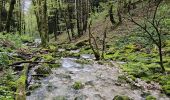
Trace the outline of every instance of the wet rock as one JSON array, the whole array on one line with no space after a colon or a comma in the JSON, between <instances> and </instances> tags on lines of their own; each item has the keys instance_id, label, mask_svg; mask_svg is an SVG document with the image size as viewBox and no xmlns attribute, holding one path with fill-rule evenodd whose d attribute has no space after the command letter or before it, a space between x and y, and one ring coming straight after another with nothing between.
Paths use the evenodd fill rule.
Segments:
<instances>
[{"instance_id":1,"label":"wet rock","mask_svg":"<svg viewBox=\"0 0 170 100\"><path fill-rule=\"evenodd\" d=\"M58 97L54 97L53 100L67 100L65 96L56 96Z\"/></svg>"},{"instance_id":2,"label":"wet rock","mask_svg":"<svg viewBox=\"0 0 170 100\"><path fill-rule=\"evenodd\" d=\"M36 89L37 88L38 88L42 85L40 84L33 84L29 86L28 89L29 90L31 91Z\"/></svg>"},{"instance_id":3,"label":"wet rock","mask_svg":"<svg viewBox=\"0 0 170 100\"><path fill-rule=\"evenodd\" d=\"M116 87L117 86L121 86L121 83L117 82L115 82Z\"/></svg>"},{"instance_id":4,"label":"wet rock","mask_svg":"<svg viewBox=\"0 0 170 100\"><path fill-rule=\"evenodd\" d=\"M81 65L73 61L76 59L70 58L63 58L62 61L62 67L67 68L74 67L79 68L77 67L81 67Z\"/></svg>"},{"instance_id":5,"label":"wet rock","mask_svg":"<svg viewBox=\"0 0 170 100\"><path fill-rule=\"evenodd\" d=\"M56 76L62 78L71 79L71 76L68 74L56 74Z\"/></svg>"},{"instance_id":6,"label":"wet rock","mask_svg":"<svg viewBox=\"0 0 170 100\"><path fill-rule=\"evenodd\" d=\"M122 96L118 95L114 97L113 100L133 100L131 99L127 96Z\"/></svg>"},{"instance_id":7,"label":"wet rock","mask_svg":"<svg viewBox=\"0 0 170 100\"><path fill-rule=\"evenodd\" d=\"M81 95L77 97L73 100L86 100L88 97L85 95Z\"/></svg>"},{"instance_id":8,"label":"wet rock","mask_svg":"<svg viewBox=\"0 0 170 100\"><path fill-rule=\"evenodd\" d=\"M95 59L95 56L91 54L82 54L80 57L84 59Z\"/></svg>"},{"instance_id":9,"label":"wet rock","mask_svg":"<svg viewBox=\"0 0 170 100\"><path fill-rule=\"evenodd\" d=\"M57 89L57 87L51 84L48 84L48 86L46 88L48 92L52 92L53 90Z\"/></svg>"},{"instance_id":10,"label":"wet rock","mask_svg":"<svg viewBox=\"0 0 170 100\"><path fill-rule=\"evenodd\" d=\"M100 94L96 94L94 95L97 100L105 100Z\"/></svg>"},{"instance_id":11,"label":"wet rock","mask_svg":"<svg viewBox=\"0 0 170 100\"><path fill-rule=\"evenodd\" d=\"M93 81L89 81L85 83L85 85L89 85L94 86L94 85Z\"/></svg>"}]
</instances>

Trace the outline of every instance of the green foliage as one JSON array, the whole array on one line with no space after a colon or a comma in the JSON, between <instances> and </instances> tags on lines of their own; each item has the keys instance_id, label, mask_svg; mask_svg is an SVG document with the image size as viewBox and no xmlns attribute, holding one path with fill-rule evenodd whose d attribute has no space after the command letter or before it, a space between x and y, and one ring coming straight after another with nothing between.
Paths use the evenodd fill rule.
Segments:
<instances>
[{"instance_id":1,"label":"green foliage","mask_svg":"<svg viewBox=\"0 0 170 100\"><path fill-rule=\"evenodd\" d=\"M82 89L84 85L80 82L76 82L73 84L73 88L76 90Z\"/></svg>"},{"instance_id":2,"label":"green foliage","mask_svg":"<svg viewBox=\"0 0 170 100\"><path fill-rule=\"evenodd\" d=\"M170 96L170 85L165 85L162 87L165 93Z\"/></svg>"},{"instance_id":3,"label":"green foliage","mask_svg":"<svg viewBox=\"0 0 170 100\"><path fill-rule=\"evenodd\" d=\"M5 53L0 53L0 69L6 68L10 62L8 55Z\"/></svg>"},{"instance_id":4,"label":"green foliage","mask_svg":"<svg viewBox=\"0 0 170 100\"><path fill-rule=\"evenodd\" d=\"M1 83L0 90L0 100L14 100L14 92L16 89L16 81L15 83L16 78L13 74L12 76L13 71L11 70L7 70L4 74L4 75L0 77L0 85Z\"/></svg>"}]
</instances>

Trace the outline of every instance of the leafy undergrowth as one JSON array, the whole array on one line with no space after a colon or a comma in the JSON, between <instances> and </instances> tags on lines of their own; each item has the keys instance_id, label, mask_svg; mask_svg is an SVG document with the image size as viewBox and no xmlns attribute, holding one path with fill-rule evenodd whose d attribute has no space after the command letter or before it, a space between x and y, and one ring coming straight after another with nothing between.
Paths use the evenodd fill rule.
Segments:
<instances>
[{"instance_id":1,"label":"leafy undergrowth","mask_svg":"<svg viewBox=\"0 0 170 100\"><path fill-rule=\"evenodd\" d=\"M161 73L161 68L159 64L159 56L158 49L151 40L147 38L147 35L137 28L133 30L132 30L131 34L124 35L122 36L116 35L116 38L113 38L113 40L108 40L113 42L108 43L107 51L105 54L105 59L117 61L121 64L121 69L122 67L123 71L127 72L132 79L135 80L136 78L140 78L145 81L149 83L152 81L159 83L162 87L164 93L168 95L170 95L170 32L169 34L170 28L170 16L167 14L170 12L169 7L169 3L166 3L159 7L158 14L157 18L163 15L166 15L165 19L162 21L161 25L163 32L162 39L163 45L162 49L163 55L163 61L166 72L167 73ZM111 34L113 34L112 31Z\"/></svg>"},{"instance_id":2,"label":"leafy undergrowth","mask_svg":"<svg viewBox=\"0 0 170 100\"><path fill-rule=\"evenodd\" d=\"M25 45L24 47L23 43L30 42L30 43L33 42L33 38L28 35L24 34L25 35L21 35L9 33L4 35L1 32L0 35L0 100L14 100L15 93L17 85L17 80L19 77L16 73L11 66L8 66L14 62L22 60L23 59L19 58L16 52L20 49L18 48L25 48Z\"/></svg>"},{"instance_id":3,"label":"leafy undergrowth","mask_svg":"<svg viewBox=\"0 0 170 100\"><path fill-rule=\"evenodd\" d=\"M135 34L131 34L131 35L124 36L119 38L119 40L117 41L109 47L106 54L105 55L105 59L116 60L114 61L122 62L121 64L121 68L130 75L133 80L137 79L135 78L140 78L148 82L149 83L152 81L159 82L162 87L163 91L168 95L170 95L170 58L169 54L170 50L170 39L166 37L166 41L164 43L163 52L164 64L166 71L166 75L165 73L161 73L161 69L162 70L159 64L159 57L157 48L150 42L146 39Z\"/></svg>"}]
</instances>

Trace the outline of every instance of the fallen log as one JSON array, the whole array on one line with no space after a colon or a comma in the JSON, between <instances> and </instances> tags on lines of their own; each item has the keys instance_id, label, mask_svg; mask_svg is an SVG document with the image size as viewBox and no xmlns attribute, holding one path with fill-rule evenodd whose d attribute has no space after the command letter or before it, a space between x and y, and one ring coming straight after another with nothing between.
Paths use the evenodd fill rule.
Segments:
<instances>
[{"instance_id":1,"label":"fallen log","mask_svg":"<svg viewBox=\"0 0 170 100\"><path fill-rule=\"evenodd\" d=\"M26 100L26 90L27 78L28 68L29 64L24 64L24 68L20 77L17 81L17 88L16 93L15 100Z\"/></svg>"},{"instance_id":2,"label":"fallen log","mask_svg":"<svg viewBox=\"0 0 170 100\"><path fill-rule=\"evenodd\" d=\"M54 62L44 62L32 61L18 61L20 62L16 62L10 65L7 66L14 66L19 65L24 63L35 64L43 63L54 64L58 64Z\"/></svg>"}]
</instances>

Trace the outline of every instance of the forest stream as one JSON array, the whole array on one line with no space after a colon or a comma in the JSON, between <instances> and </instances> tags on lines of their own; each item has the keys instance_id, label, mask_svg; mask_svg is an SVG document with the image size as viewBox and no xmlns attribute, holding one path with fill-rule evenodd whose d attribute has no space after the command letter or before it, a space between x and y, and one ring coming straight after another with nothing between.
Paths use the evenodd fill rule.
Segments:
<instances>
[{"instance_id":1,"label":"forest stream","mask_svg":"<svg viewBox=\"0 0 170 100\"><path fill-rule=\"evenodd\" d=\"M161 94L159 90L144 90L140 88L140 86L137 88L133 88L130 84L126 82L123 82L118 78L123 75L123 73L118 67L114 66L113 66L115 62L111 62L107 64L101 64L94 60L94 56L89 54L83 54L78 58L73 58L69 57L63 58L60 59L61 67L60 67L56 69L52 69L52 72L48 77L37 80L37 78L32 78L30 85L41 84L39 87L32 91L31 91L30 95L27 96L27 100L111 100L117 95L125 95L135 100L145 100L145 97L148 93L154 96L160 100L169 100L169 98L164 95ZM75 61L78 59L82 59L87 60L93 62L90 64L82 64ZM35 72L36 67L31 69L29 76L30 76L35 73ZM75 53L79 52L79 50L70 50L70 52L74 52ZM60 49L57 51L65 51L65 49ZM142 80L140 84L146 85L148 83L142 83ZM122 63L126 63L124 62L119 62Z\"/></svg>"},{"instance_id":2,"label":"forest stream","mask_svg":"<svg viewBox=\"0 0 170 100\"><path fill-rule=\"evenodd\" d=\"M170 0L0 0L0 100L170 100Z\"/></svg>"}]
</instances>

